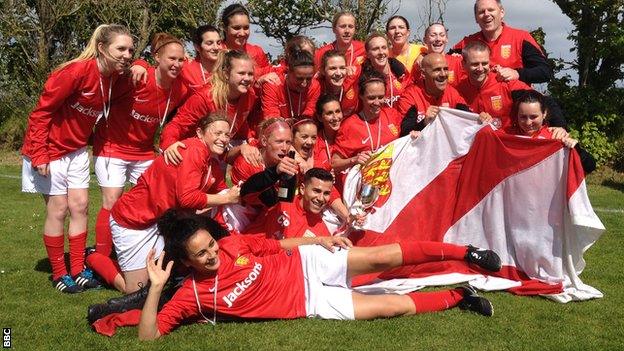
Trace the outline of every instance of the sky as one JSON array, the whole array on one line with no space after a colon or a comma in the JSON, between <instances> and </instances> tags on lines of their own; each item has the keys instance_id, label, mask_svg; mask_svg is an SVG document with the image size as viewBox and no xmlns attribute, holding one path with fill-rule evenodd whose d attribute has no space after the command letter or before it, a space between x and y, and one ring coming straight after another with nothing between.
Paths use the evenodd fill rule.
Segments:
<instances>
[{"instance_id":1,"label":"sky","mask_svg":"<svg viewBox=\"0 0 624 351\"><path fill-rule=\"evenodd\" d=\"M546 34L546 43L545 48L551 58L563 58L568 61L574 59L574 53L569 52L573 44L567 38L573 27L568 17L564 15L556 4L548 0L503 0L503 5L505 9L505 22L510 26L529 30L533 30L541 26ZM453 45L466 35L471 34L479 30L474 20L472 5L475 3L471 0L447 0L447 8L443 16L445 24L449 31L449 47ZM387 13L382 19L384 24L386 19L396 12L407 18L412 28L412 36L422 37L422 33L414 33L422 22L419 15L425 7L425 0L392 0ZM263 35L257 27L252 26L252 33L249 41L262 47L274 57L283 52L278 42ZM313 37L318 43L334 41L334 37L330 28L323 28L312 31L303 34Z\"/></svg>"}]
</instances>

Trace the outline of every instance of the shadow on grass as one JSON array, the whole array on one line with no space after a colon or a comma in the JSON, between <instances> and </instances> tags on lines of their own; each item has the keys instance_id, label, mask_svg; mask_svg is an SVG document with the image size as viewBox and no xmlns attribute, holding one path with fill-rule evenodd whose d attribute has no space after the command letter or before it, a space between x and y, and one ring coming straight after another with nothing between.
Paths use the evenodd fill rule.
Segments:
<instances>
[{"instance_id":1,"label":"shadow on grass","mask_svg":"<svg viewBox=\"0 0 624 351\"><path fill-rule=\"evenodd\" d=\"M45 257L38 260L34 267L34 270L38 272L46 273L50 274L52 273L52 269L48 258L46 257ZM65 266L70 268L70 264L69 253L65 253L64 256Z\"/></svg>"},{"instance_id":2,"label":"shadow on grass","mask_svg":"<svg viewBox=\"0 0 624 351\"><path fill-rule=\"evenodd\" d=\"M606 179L608 180L604 180L601 184L602 185L609 188L622 192L624 192L624 182L621 182L615 181L611 179Z\"/></svg>"}]
</instances>

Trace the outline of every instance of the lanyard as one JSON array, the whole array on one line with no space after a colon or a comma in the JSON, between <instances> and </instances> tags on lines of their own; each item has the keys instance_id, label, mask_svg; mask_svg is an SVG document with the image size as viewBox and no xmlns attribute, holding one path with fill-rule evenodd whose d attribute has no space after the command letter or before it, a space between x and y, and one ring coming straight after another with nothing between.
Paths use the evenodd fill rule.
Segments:
<instances>
[{"instance_id":1,"label":"lanyard","mask_svg":"<svg viewBox=\"0 0 624 351\"><path fill-rule=\"evenodd\" d=\"M390 81L390 98L387 104L389 107L393 107L394 99L394 87L393 74L391 71L388 76Z\"/></svg>"},{"instance_id":2,"label":"lanyard","mask_svg":"<svg viewBox=\"0 0 624 351\"><path fill-rule=\"evenodd\" d=\"M368 121L364 118L362 118L367 130L369 138L372 153L376 152L380 145L381 135L381 116L379 116L378 119L378 127L377 144L377 148L374 147L371 129L370 128L368 124Z\"/></svg>"},{"instance_id":3,"label":"lanyard","mask_svg":"<svg viewBox=\"0 0 624 351\"><path fill-rule=\"evenodd\" d=\"M286 91L288 99L290 112L290 117L294 119L295 119L295 117L293 109L291 97L290 90L287 85L288 84L284 84ZM297 111L297 118L300 117L301 111L301 105L302 95L300 91L299 94L298 104ZM287 81L287 76L286 79Z\"/></svg>"},{"instance_id":4,"label":"lanyard","mask_svg":"<svg viewBox=\"0 0 624 351\"><path fill-rule=\"evenodd\" d=\"M325 145L325 149L328 159L328 161L331 165L331 153L328 144L327 138L325 133L324 130L321 130L321 132L323 136L323 141Z\"/></svg>"},{"instance_id":5,"label":"lanyard","mask_svg":"<svg viewBox=\"0 0 624 351\"><path fill-rule=\"evenodd\" d=\"M203 64L201 63L201 59L199 62L200 66L200 69L202 77L203 84L206 84L207 82L205 75Z\"/></svg>"},{"instance_id":6,"label":"lanyard","mask_svg":"<svg viewBox=\"0 0 624 351\"><path fill-rule=\"evenodd\" d=\"M103 109L101 114L96 121L96 124L100 117L104 117L107 122L109 116L111 104L112 82L112 76L109 80L109 87L108 92L107 101L105 101L104 89L103 87L102 78L100 75L99 81L100 89L102 97L102 101Z\"/></svg>"},{"instance_id":7,"label":"lanyard","mask_svg":"<svg viewBox=\"0 0 624 351\"><path fill-rule=\"evenodd\" d=\"M161 118L160 113L160 101L157 101L158 111L158 112L160 119L160 127L162 128L165 122L168 112L170 104L171 98L171 96L173 88L171 87L169 91L169 93L166 104L165 110Z\"/></svg>"},{"instance_id":8,"label":"lanyard","mask_svg":"<svg viewBox=\"0 0 624 351\"><path fill-rule=\"evenodd\" d=\"M237 105L235 107L235 111L230 127L229 132L231 135L233 131L236 124L238 112L238 102ZM227 103L225 104L229 105L229 103ZM226 110L227 110L227 106L226 105ZM227 115L227 111L224 112L226 112ZM229 115L228 116L229 118ZM237 130L238 132L238 129Z\"/></svg>"},{"instance_id":9,"label":"lanyard","mask_svg":"<svg viewBox=\"0 0 624 351\"><path fill-rule=\"evenodd\" d=\"M209 319L203 314L196 286L194 274L192 276L192 283L195 297L199 312L204 319L206 321L210 323L214 326L216 325L217 304L218 282L218 274L215 278L215 282L213 288L209 288L210 292L213 292L213 319L211 320Z\"/></svg>"}]
</instances>

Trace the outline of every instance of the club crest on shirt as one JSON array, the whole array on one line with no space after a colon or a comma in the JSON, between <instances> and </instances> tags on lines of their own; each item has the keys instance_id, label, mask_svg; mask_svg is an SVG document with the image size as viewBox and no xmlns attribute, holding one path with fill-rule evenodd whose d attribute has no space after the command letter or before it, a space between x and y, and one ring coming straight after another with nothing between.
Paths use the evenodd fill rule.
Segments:
<instances>
[{"instance_id":1,"label":"club crest on shirt","mask_svg":"<svg viewBox=\"0 0 624 351\"><path fill-rule=\"evenodd\" d=\"M396 136L400 135L399 134L399 131L397 127L393 124L389 124L388 127L393 135Z\"/></svg>"},{"instance_id":2,"label":"club crest on shirt","mask_svg":"<svg viewBox=\"0 0 624 351\"><path fill-rule=\"evenodd\" d=\"M511 55L511 45L502 45L501 48L501 57L505 59L508 59Z\"/></svg>"},{"instance_id":3,"label":"club crest on shirt","mask_svg":"<svg viewBox=\"0 0 624 351\"><path fill-rule=\"evenodd\" d=\"M245 266L249 264L250 260L250 259L244 256L240 256L236 259L235 264L237 266Z\"/></svg>"},{"instance_id":4,"label":"club crest on shirt","mask_svg":"<svg viewBox=\"0 0 624 351\"><path fill-rule=\"evenodd\" d=\"M402 89L402 84L399 80L395 80L394 83L394 84L397 90L398 88L399 90Z\"/></svg>"},{"instance_id":5,"label":"club crest on shirt","mask_svg":"<svg viewBox=\"0 0 624 351\"><path fill-rule=\"evenodd\" d=\"M447 77L447 81L450 83L453 83L455 80L455 72L451 70L449 70L448 73Z\"/></svg>"},{"instance_id":6,"label":"club crest on shirt","mask_svg":"<svg viewBox=\"0 0 624 351\"><path fill-rule=\"evenodd\" d=\"M355 96L355 92L353 88L352 88L348 90L346 94L346 98L350 100L352 100Z\"/></svg>"},{"instance_id":7,"label":"club crest on shirt","mask_svg":"<svg viewBox=\"0 0 624 351\"><path fill-rule=\"evenodd\" d=\"M502 96L498 95L500 96L492 96L491 99L491 104L493 109L499 111L497 110L501 110L503 106L502 97Z\"/></svg>"},{"instance_id":8,"label":"club crest on shirt","mask_svg":"<svg viewBox=\"0 0 624 351\"><path fill-rule=\"evenodd\" d=\"M356 61L357 64L360 65L364 62L365 58L364 56L358 56L355 61Z\"/></svg>"}]
</instances>

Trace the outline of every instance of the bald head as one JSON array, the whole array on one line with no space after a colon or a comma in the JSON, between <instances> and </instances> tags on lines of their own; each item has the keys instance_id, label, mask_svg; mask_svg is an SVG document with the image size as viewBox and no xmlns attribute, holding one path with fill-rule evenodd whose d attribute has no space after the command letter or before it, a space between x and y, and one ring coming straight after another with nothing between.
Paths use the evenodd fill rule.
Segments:
<instances>
[{"instance_id":1,"label":"bald head","mask_svg":"<svg viewBox=\"0 0 624 351\"><path fill-rule=\"evenodd\" d=\"M422 61L422 65L423 69L430 68L437 64L442 63L446 64L446 59L444 55L440 53L430 53L426 55L425 55Z\"/></svg>"},{"instance_id":2,"label":"bald head","mask_svg":"<svg viewBox=\"0 0 624 351\"><path fill-rule=\"evenodd\" d=\"M436 96L442 95L447 86L448 74L448 66L445 55L437 53L429 53L423 58L422 65L422 69L424 77L424 84L426 92L431 95Z\"/></svg>"}]
</instances>

